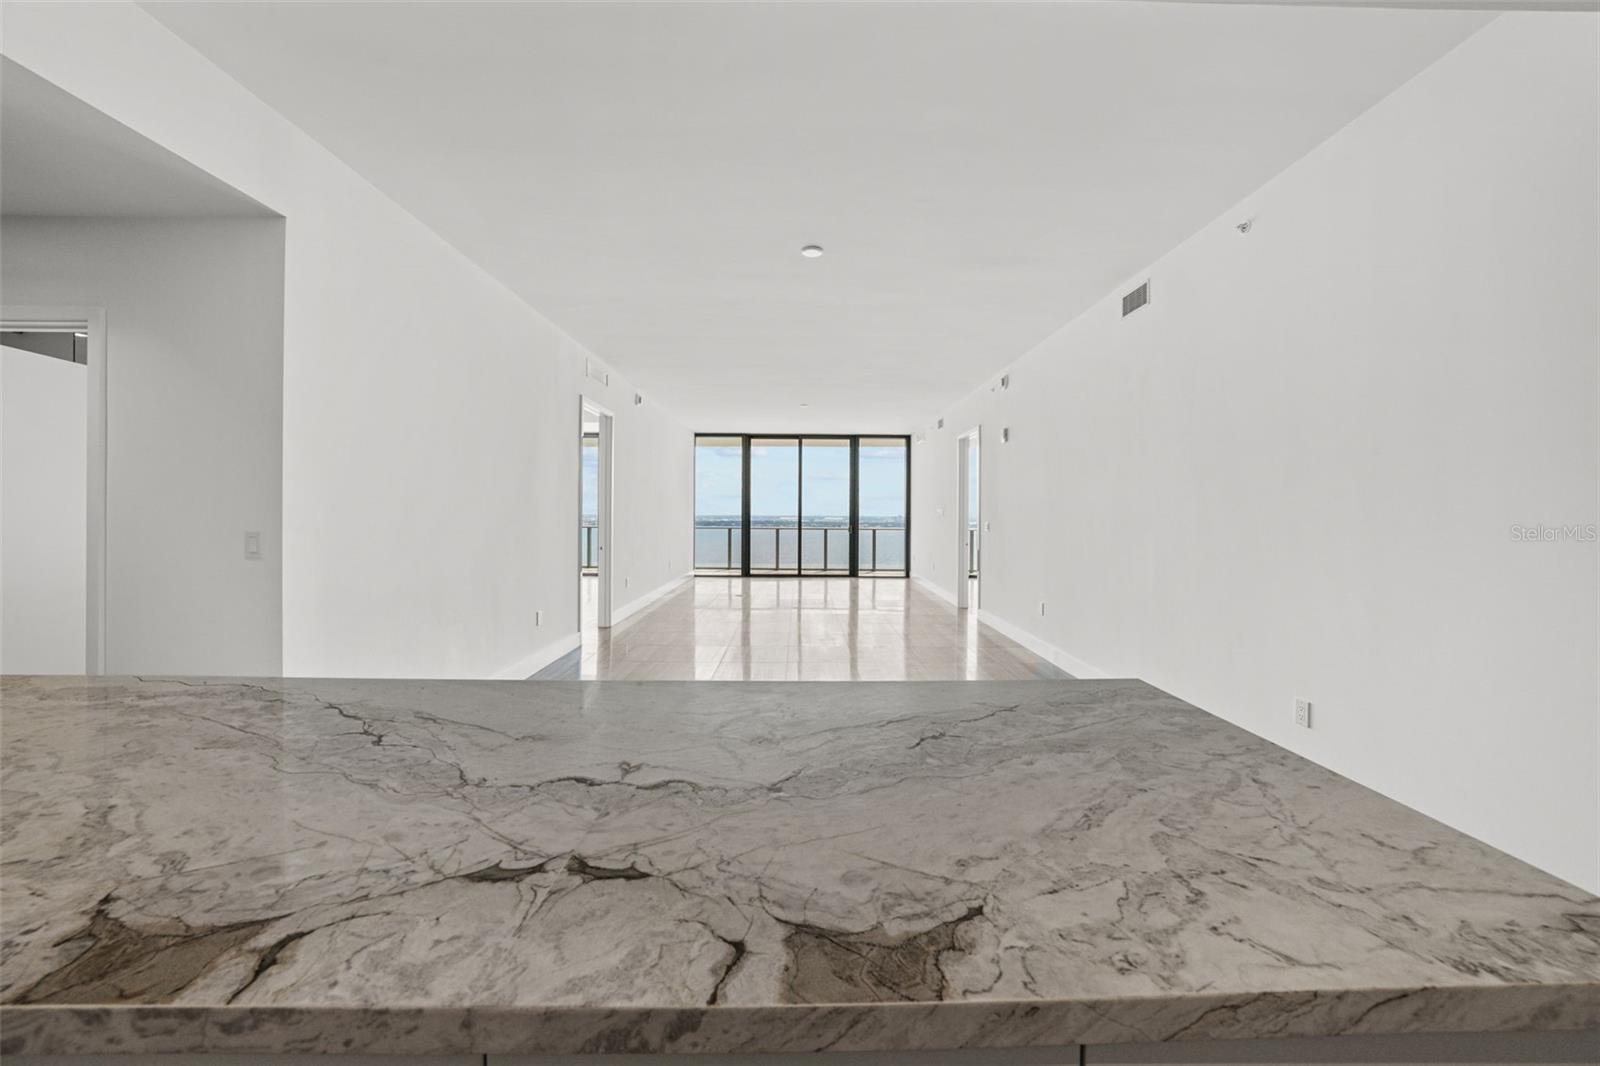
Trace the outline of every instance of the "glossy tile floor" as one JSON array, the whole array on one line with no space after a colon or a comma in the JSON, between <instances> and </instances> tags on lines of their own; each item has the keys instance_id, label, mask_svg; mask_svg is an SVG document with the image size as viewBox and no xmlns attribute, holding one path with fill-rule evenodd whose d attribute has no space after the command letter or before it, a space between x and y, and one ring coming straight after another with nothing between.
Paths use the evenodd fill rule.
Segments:
<instances>
[{"instance_id":1,"label":"glossy tile floor","mask_svg":"<svg viewBox=\"0 0 1600 1066\"><path fill-rule=\"evenodd\" d=\"M1051 664L914 583L901 579L697 577L652 607L606 631L593 627L595 579L584 578L582 648L535 675L539 679L835 681L870 680L1020 680L1068 677Z\"/></svg>"}]
</instances>

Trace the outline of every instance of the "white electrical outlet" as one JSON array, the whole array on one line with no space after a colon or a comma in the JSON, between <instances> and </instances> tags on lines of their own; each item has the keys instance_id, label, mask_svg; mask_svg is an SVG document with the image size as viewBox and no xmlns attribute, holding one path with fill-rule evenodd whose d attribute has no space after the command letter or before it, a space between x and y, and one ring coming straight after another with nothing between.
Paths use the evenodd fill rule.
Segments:
<instances>
[{"instance_id":1,"label":"white electrical outlet","mask_svg":"<svg viewBox=\"0 0 1600 1066\"><path fill-rule=\"evenodd\" d=\"M535 615L535 622L536 626L542 626L542 611L536 610Z\"/></svg>"},{"instance_id":2,"label":"white electrical outlet","mask_svg":"<svg viewBox=\"0 0 1600 1066\"><path fill-rule=\"evenodd\" d=\"M254 531L247 531L244 535L244 558L251 560L258 560L262 558L261 533Z\"/></svg>"},{"instance_id":3,"label":"white electrical outlet","mask_svg":"<svg viewBox=\"0 0 1600 1066\"><path fill-rule=\"evenodd\" d=\"M1044 616L1046 612L1046 605L1044 601L1039 601L1038 610L1040 617Z\"/></svg>"},{"instance_id":4,"label":"white electrical outlet","mask_svg":"<svg viewBox=\"0 0 1600 1066\"><path fill-rule=\"evenodd\" d=\"M1309 729L1311 725L1311 711L1312 707L1311 702L1303 699L1295 699L1295 725Z\"/></svg>"}]
</instances>

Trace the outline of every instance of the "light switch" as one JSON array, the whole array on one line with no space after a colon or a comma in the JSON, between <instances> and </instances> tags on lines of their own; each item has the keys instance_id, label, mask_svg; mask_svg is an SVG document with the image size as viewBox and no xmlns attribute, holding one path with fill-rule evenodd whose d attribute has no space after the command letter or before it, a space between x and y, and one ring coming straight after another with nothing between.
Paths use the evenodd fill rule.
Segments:
<instances>
[{"instance_id":1,"label":"light switch","mask_svg":"<svg viewBox=\"0 0 1600 1066\"><path fill-rule=\"evenodd\" d=\"M244 541L244 558L252 560L258 560L262 558L260 533L255 531L246 531Z\"/></svg>"}]
</instances>

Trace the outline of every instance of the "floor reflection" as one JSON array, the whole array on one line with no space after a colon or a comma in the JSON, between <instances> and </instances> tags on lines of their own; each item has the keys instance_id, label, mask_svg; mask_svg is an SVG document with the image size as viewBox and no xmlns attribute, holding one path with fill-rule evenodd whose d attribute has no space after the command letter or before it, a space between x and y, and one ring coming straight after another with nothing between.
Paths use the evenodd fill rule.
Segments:
<instances>
[{"instance_id":1,"label":"floor reflection","mask_svg":"<svg viewBox=\"0 0 1600 1066\"><path fill-rule=\"evenodd\" d=\"M696 577L647 610L606 631L594 628L596 579L584 577L582 649L536 676L610 680L743 680L774 681L1025 680L1068 676L1045 660L913 582L899 579Z\"/></svg>"}]
</instances>

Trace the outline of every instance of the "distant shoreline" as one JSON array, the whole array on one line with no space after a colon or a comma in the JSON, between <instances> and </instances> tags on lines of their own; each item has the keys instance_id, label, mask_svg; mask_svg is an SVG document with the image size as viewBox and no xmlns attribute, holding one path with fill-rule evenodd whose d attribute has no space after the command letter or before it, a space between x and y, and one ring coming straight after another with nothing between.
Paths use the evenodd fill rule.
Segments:
<instances>
[{"instance_id":1,"label":"distant shoreline","mask_svg":"<svg viewBox=\"0 0 1600 1066\"><path fill-rule=\"evenodd\" d=\"M760 528L794 528L799 524L793 516L775 516L753 515L750 520L751 527ZM695 516L695 528L741 528L742 522L738 516ZM858 522L859 528L904 529L906 524L903 516L881 517L863 517ZM849 529L850 522L846 516L820 516L805 518L805 528Z\"/></svg>"},{"instance_id":2,"label":"distant shoreline","mask_svg":"<svg viewBox=\"0 0 1600 1066\"><path fill-rule=\"evenodd\" d=\"M886 517L861 517L857 528L866 529L906 529L906 519L902 516ZM725 528L739 529L743 524L738 516L695 516L696 529ZM793 516L752 516L750 525L754 528L795 528L798 523ZM824 516L805 519L805 529L849 529L848 518L841 516ZM592 514L582 515L582 525L594 526L598 518Z\"/></svg>"}]
</instances>

